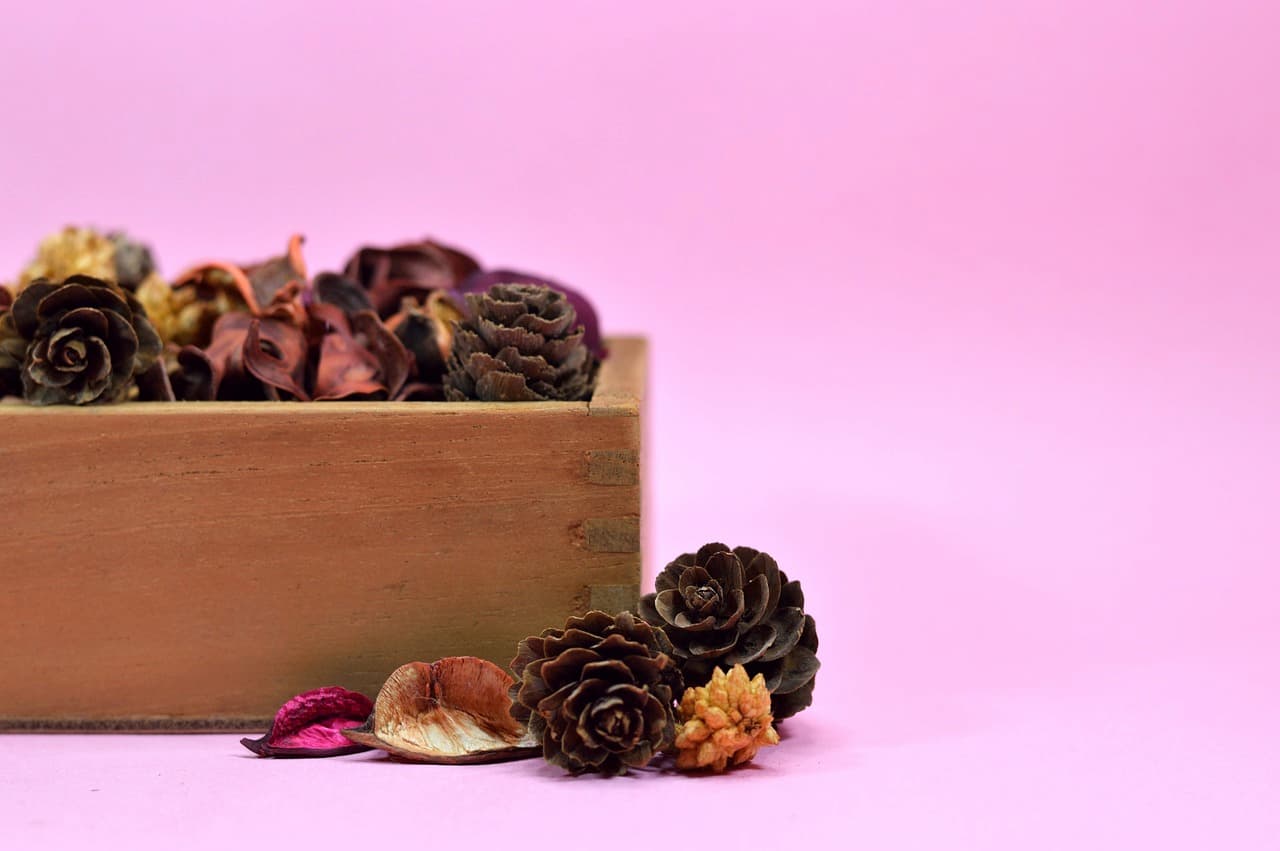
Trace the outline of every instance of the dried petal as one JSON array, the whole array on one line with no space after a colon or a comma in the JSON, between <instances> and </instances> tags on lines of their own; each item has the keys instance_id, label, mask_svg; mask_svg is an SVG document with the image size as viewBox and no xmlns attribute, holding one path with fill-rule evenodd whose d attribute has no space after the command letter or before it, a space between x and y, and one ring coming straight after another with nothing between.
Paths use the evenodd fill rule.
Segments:
<instances>
[{"instance_id":1,"label":"dried petal","mask_svg":"<svg viewBox=\"0 0 1280 851\"><path fill-rule=\"evenodd\" d=\"M259 739L243 738L240 743L261 757L326 757L360 752L370 749L365 745L354 743L341 734L343 730L360 726L373 710L373 702L365 695L334 686L308 691L287 701L277 713L269 731Z\"/></svg>"},{"instance_id":2,"label":"dried petal","mask_svg":"<svg viewBox=\"0 0 1280 851\"><path fill-rule=\"evenodd\" d=\"M433 291L454 289L470 276L479 271L479 264L467 253L430 240L405 244L388 248L364 247L351 257L345 267L345 275L358 282L366 289L375 308L381 317L387 318L400 309L402 301L406 296L423 297Z\"/></svg>"},{"instance_id":3,"label":"dried petal","mask_svg":"<svg viewBox=\"0 0 1280 851\"><path fill-rule=\"evenodd\" d=\"M303 236L294 233L289 239L285 254L257 263L244 266L243 270L249 281L258 305L268 305L288 285L295 282L301 284L307 280L306 266L302 254Z\"/></svg>"},{"instance_id":4,"label":"dried petal","mask_svg":"<svg viewBox=\"0 0 1280 851\"><path fill-rule=\"evenodd\" d=\"M174 281L174 289L192 286L202 287L201 292L208 297L220 289L232 289L254 315L261 315L290 283L302 285L307 279L306 269L301 250L303 238L296 234L290 237L285 255L252 264L238 264L221 261L202 263L187 270Z\"/></svg>"},{"instance_id":5,"label":"dried petal","mask_svg":"<svg viewBox=\"0 0 1280 851\"><path fill-rule=\"evenodd\" d=\"M353 742L386 750L395 757L414 762L449 764L497 762L536 756L540 750L523 725L510 714L511 702L508 692L514 680L496 664L474 657L448 657L433 663L411 662L394 671L380 690L370 719L361 727L343 732Z\"/></svg>"},{"instance_id":6,"label":"dried petal","mask_svg":"<svg viewBox=\"0 0 1280 851\"><path fill-rule=\"evenodd\" d=\"M405 298L398 313L387 320L386 326L400 341L412 356L418 382L437 387L441 385L449 356L452 350L454 323L464 318L461 308L443 292L430 293L424 302L415 298ZM443 398L442 387L439 395Z\"/></svg>"},{"instance_id":7,"label":"dried petal","mask_svg":"<svg viewBox=\"0 0 1280 851\"><path fill-rule=\"evenodd\" d=\"M254 319L250 322L244 344L243 356L245 368L263 384L269 398L279 398L282 392L291 398L307 401L309 397L302 385L305 380L307 345L303 331L293 326L279 321Z\"/></svg>"},{"instance_id":8,"label":"dried petal","mask_svg":"<svg viewBox=\"0 0 1280 851\"><path fill-rule=\"evenodd\" d=\"M317 302L336 306L348 315L364 310L372 310L373 306L366 291L355 280L333 273L322 273L317 275L313 283L313 291Z\"/></svg>"}]
</instances>

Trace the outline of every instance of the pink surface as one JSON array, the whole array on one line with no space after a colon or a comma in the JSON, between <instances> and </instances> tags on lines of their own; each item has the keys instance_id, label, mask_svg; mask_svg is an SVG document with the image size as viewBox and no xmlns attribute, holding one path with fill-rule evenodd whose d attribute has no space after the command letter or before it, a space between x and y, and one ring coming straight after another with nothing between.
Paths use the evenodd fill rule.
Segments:
<instances>
[{"instance_id":1,"label":"pink surface","mask_svg":"<svg viewBox=\"0 0 1280 851\"><path fill-rule=\"evenodd\" d=\"M280 249L288 231L304 231L313 268L335 267L358 243L433 234L474 249L487 264L527 267L593 292L609 327L646 331L654 342L651 514L655 546L649 568L712 538L766 548L805 586L823 641L817 703L751 771L706 782L650 775L617 781L565 780L533 763L461 769L399 767L365 756L311 763L254 761L229 737L0 737L1 844L24 848L119 840L120 847L245 847L289 837L478 841L527 829L594 845L601 830L639 831L647 813L679 803L696 836L741 807L759 834L878 848L1274 847L1280 807L1279 523L1280 128L1275 4L1234 2L866 3L526 4L259 3L35 5L7 9L0 35L0 269L18 270L38 236L69 221L121 225L154 241L166 272L207 255L252 259Z\"/></svg>"}]
</instances>

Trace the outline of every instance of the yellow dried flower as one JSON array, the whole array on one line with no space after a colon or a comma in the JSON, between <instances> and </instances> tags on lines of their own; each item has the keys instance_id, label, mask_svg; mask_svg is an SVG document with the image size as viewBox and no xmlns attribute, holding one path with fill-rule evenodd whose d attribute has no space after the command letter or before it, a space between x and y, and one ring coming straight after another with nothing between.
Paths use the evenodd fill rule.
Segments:
<instances>
[{"instance_id":1,"label":"yellow dried flower","mask_svg":"<svg viewBox=\"0 0 1280 851\"><path fill-rule=\"evenodd\" d=\"M90 228L67 227L46 237L40 242L36 256L20 274L18 285L19 291L33 280L44 278L59 282L72 275L81 274L112 281L116 280L115 244L110 238Z\"/></svg>"},{"instance_id":2,"label":"yellow dried flower","mask_svg":"<svg viewBox=\"0 0 1280 851\"><path fill-rule=\"evenodd\" d=\"M246 309L244 302L233 288L199 286L194 284L172 287L157 274L151 274L139 285L136 295L163 340L180 347L186 345L207 346L211 338L212 328L217 319L225 313Z\"/></svg>"},{"instance_id":3,"label":"yellow dried flower","mask_svg":"<svg viewBox=\"0 0 1280 851\"><path fill-rule=\"evenodd\" d=\"M721 773L731 764L736 766L751 761L760 747L779 744L779 737L772 724L770 696L762 673L750 680L744 667L738 664L727 673L716 667L707 686L687 688L680 703L676 732L677 768L683 770L710 769Z\"/></svg>"}]
</instances>

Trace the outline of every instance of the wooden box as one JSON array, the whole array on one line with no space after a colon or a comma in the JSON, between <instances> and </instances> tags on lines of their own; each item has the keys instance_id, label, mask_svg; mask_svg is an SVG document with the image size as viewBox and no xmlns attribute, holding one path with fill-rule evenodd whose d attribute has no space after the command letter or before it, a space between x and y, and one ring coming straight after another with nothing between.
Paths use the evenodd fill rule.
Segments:
<instances>
[{"instance_id":1,"label":"wooden box","mask_svg":"<svg viewBox=\"0 0 1280 851\"><path fill-rule=\"evenodd\" d=\"M646 351L643 339L612 339L592 402L575 403L153 403L91 408L0 406L0 469L3 473L0 615L0 729L263 729L284 699L312 687L337 684L373 695L390 672L404 662L471 653L507 666L519 639L591 608L634 607L640 583L640 438Z\"/></svg>"}]
</instances>

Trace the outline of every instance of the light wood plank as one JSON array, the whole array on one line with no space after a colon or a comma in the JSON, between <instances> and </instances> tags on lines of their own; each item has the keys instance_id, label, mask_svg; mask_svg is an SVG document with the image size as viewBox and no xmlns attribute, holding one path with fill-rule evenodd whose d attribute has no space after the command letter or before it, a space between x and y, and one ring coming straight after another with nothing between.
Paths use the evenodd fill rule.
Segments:
<instances>
[{"instance_id":1,"label":"light wood plank","mask_svg":"<svg viewBox=\"0 0 1280 851\"><path fill-rule=\"evenodd\" d=\"M600 375L612 415L595 417L594 403L278 403L132 404L90 409L0 406L0 469L5 470L8 499L0 583L0 727L102 727L206 729L257 725L292 693L337 683L373 694L390 670L407 661L470 653L507 665L518 641L597 601L634 599L639 592L640 485L617 462L640 451L640 398L623 395L643 383L644 341L609 341L615 358L640 360Z\"/></svg>"}]
</instances>

